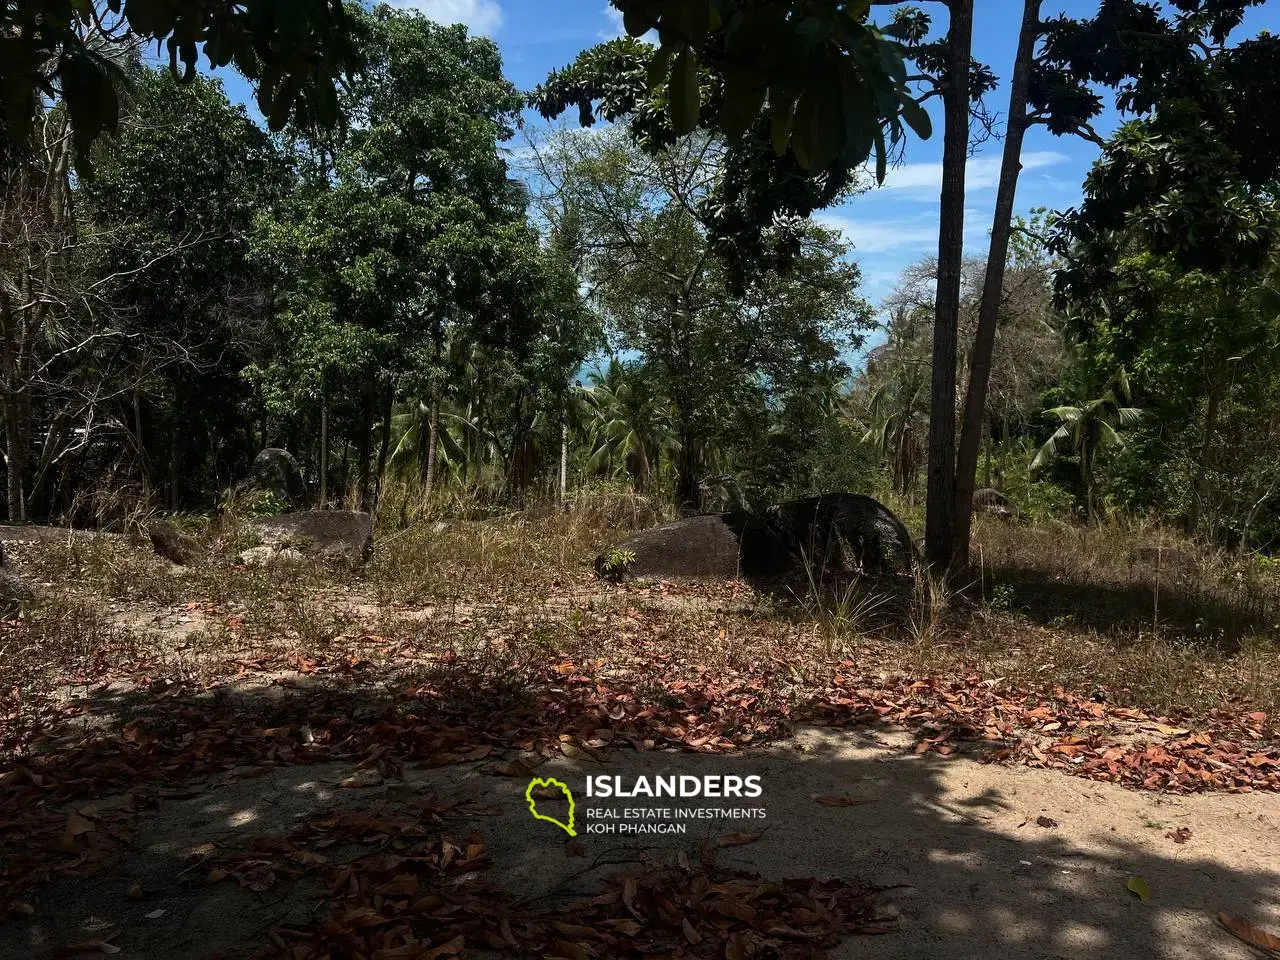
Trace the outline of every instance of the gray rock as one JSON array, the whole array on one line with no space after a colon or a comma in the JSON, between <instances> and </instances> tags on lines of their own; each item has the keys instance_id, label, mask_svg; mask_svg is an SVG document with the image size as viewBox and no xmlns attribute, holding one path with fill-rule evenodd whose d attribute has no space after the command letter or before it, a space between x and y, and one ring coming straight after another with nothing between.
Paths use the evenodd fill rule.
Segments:
<instances>
[{"instance_id":1,"label":"gray rock","mask_svg":"<svg viewBox=\"0 0 1280 960\"><path fill-rule=\"evenodd\" d=\"M260 538L263 545L279 550L287 547L292 548L303 554L346 559L356 564L367 560L373 549L373 516L368 513L343 511L305 511L270 517L257 518L250 523L250 530Z\"/></svg>"},{"instance_id":2,"label":"gray rock","mask_svg":"<svg viewBox=\"0 0 1280 960\"><path fill-rule=\"evenodd\" d=\"M985 488L975 491L973 498L973 506L976 513L1007 519L1015 519L1021 516L1021 511L1016 503L1003 494L993 489Z\"/></svg>"},{"instance_id":3,"label":"gray rock","mask_svg":"<svg viewBox=\"0 0 1280 960\"><path fill-rule=\"evenodd\" d=\"M20 612L22 604L33 599L33 595L11 564L2 543L0 543L0 616L9 617L15 616Z\"/></svg>"},{"instance_id":4,"label":"gray rock","mask_svg":"<svg viewBox=\"0 0 1280 960\"><path fill-rule=\"evenodd\" d=\"M273 492L292 506L299 506L306 498L307 493L305 481L296 460L289 451L279 448L264 448L255 458L252 469L253 482L256 487Z\"/></svg>"},{"instance_id":5,"label":"gray rock","mask_svg":"<svg viewBox=\"0 0 1280 960\"><path fill-rule=\"evenodd\" d=\"M179 566L187 566L197 561L201 553L199 542L194 538L183 533L170 523L163 521L148 525L147 532L153 548L158 555Z\"/></svg>"},{"instance_id":6,"label":"gray rock","mask_svg":"<svg viewBox=\"0 0 1280 960\"><path fill-rule=\"evenodd\" d=\"M792 564L786 544L764 523L744 512L696 516L641 532L621 543L616 549L634 554L634 559L627 565L626 574L643 577L666 578L676 577L730 579L740 576L770 576L785 572ZM607 552L596 559L597 572L603 572Z\"/></svg>"},{"instance_id":7,"label":"gray rock","mask_svg":"<svg viewBox=\"0 0 1280 960\"><path fill-rule=\"evenodd\" d=\"M237 562L246 566L255 568L278 565L300 564L306 562L306 555L291 547L279 547L264 545L247 549L240 552L236 557Z\"/></svg>"}]
</instances>

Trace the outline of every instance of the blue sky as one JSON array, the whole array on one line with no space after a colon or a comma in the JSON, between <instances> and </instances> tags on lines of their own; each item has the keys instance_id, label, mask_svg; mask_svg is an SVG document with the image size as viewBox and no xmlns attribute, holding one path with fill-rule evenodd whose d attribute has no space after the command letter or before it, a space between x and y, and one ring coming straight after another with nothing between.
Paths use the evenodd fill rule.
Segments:
<instances>
[{"instance_id":1,"label":"blue sky","mask_svg":"<svg viewBox=\"0 0 1280 960\"><path fill-rule=\"evenodd\" d=\"M854 255L864 270L864 294L875 303L891 292L896 276L905 266L936 251L941 145L937 134L931 141L910 140L901 166L891 170L885 185L820 215L827 222L840 228L855 248ZM461 22L495 40L501 49L508 77L523 90L537 85L551 70L567 64L585 47L621 34L620 16L603 0L393 0L393 6L417 9L436 22ZM1084 176L1097 154L1096 146L1075 138L1057 138L1036 126L1027 135L1017 205L1019 213L1041 206L1062 210L1078 201ZM1010 73L1021 16L1022 0L976 0L975 55L1003 78ZM984 255L999 166L1001 143L991 140L969 163L966 205L966 252ZM1253 10L1238 36L1252 35L1262 28L1280 31L1280 3L1271 2ZM1044 15L1086 15L1097 8L1097 0L1044 0ZM988 105L1003 114L1008 100L1004 86L989 96ZM228 92L237 99L248 99L248 92L240 78L228 78ZM1111 111L1095 126L1104 136L1116 127L1120 119ZM935 100L931 105L937 129L941 126ZM941 8L939 4L922 2L924 9Z\"/></svg>"}]
</instances>

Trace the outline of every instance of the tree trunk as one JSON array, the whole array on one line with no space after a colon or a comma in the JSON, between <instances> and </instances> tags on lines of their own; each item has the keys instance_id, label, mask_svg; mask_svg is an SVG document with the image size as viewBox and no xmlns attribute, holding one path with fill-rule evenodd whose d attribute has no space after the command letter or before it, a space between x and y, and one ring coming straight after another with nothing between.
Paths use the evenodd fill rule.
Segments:
<instances>
[{"instance_id":1,"label":"tree trunk","mask_svg":"<svg viewBox=\"0 0 1280 960\"><path fill-rule=\"evenodd\" d=\"M322 383L321 394L320 456L319 461L319 508L323 510L328 508L328 478L329 456L329 411L327 389Z\"/></svg>"},{"instance_id":2,"label":"tree trunk","mask_svg":"<svg viewBox=\"0 0 1280 960\"><path fill-rule=\"evenodd\" d=\"M952 566L957 570L968 566L974 491L978 457L986 420L985 408L1003 291L1014 205L1020 171L1024 136L1028 125L1027 102L1032 79L1036 43L1041 31L1040 14L1041 0L1025 0L1023 17L1011 86L1009 112L986 271L976 334L970 362L970 373L956 462L955 507L955 536Z\"/></svg>"},{"instance_id":3,"label":"tree trunk","mask_svg":"<svg viewBox=\"0 0 1280 960\"><path fill-rule=\"evenodd\" d=\"M370 483L372 444L372 433L374 414L374 399L371 389L366 387L364 396L357 440L357 453L358 461L357 468L359 501L363 509L367 509L371 506Z\"/></svg>"},{"instance_id":4,"label":"tree trunk","mask_svg":"<svg viewBox=\"0 0 1280 960\"><path fill-rule=\"evenodd\" d=\"M432 399L428 417L426 447L426 454L424 471L425 489L425 496L430 497L434 488L439 431L440 392L437 386Z\"/></svg>"},{"instance_id":5,"label":"tree trunk","mask_svg":"<svg viewBox=\"0 0 1280 960\"><path fill-rule=\"evenodd\" d=\"M10 396L5 405L7 502L9 523L22 524L26 522L25 509L25 494L24 489L26 454L21 425L21 416L17 404L17 397Z\"/></svg>"},{"instance_id":6,"label":"tree trunk","mask_svg":"<svg viewBox=\"0 0 1280 960\"><path fill-rule=\"evenodd\" d=\"M944 87L945 124L933 348L925 547L926 561L938 572L948 571L954 554L955 488L955 420L957 343L963 249L965 182L969 134L969 83L973 19L973 0L949 0L950 22L947 44L948 62Z\"/></svg>"},{"instance_id":7,"label":"tree trunk","mask_svg":"<svg viewBox=\"0 0 1280 960\"><path fill-rule=\"evenodd\" d=\"M1214 439L1223 391L1220 378L1215 376L1207 394L1205 415L1199 443L1199 451L1192 484L1192 497L1186 524L1187 533L1193 535L1197 532L1203 513L1203 502L1206 497L1206 477L1210 448Z\"/></svg>"},{"instance_id":8,"label":"tree trunk","mask_svg":"<svg viewBox=\"0 0 1280 960\"><path fill-rule=\"evenodd\" d=\"M563 505L567 497L568 457L568 427L567 418L562 416L561 427L561 442L559 476L559 503Z\"/></svg>"},{"instance_id":9,"label":"tree trunk","mask_svg":"<svg viewBox=\"0 0 1280 960\"><path fill-rule=\"evenodd\" d=\"M377 466L377 471L374 489L375 489L374 508L380 503L388 456L389 455L395 392L393 388L388 386L383 400L382 419L382 431Z\"/></svg>"},{"instance_id":10,"label":"tree trunk","mask_svg":"<svg viewBox=\"0 0 1280 960\"><path fill-rule=\"evenodd\" d=\"M132 409L134 420L135 445L137 450L140 479L144 496L149 499L151 494L150 470L145 445L143 431L143 421L140 394L135 390L132 399Z\"/></svg>"}]
</instances>

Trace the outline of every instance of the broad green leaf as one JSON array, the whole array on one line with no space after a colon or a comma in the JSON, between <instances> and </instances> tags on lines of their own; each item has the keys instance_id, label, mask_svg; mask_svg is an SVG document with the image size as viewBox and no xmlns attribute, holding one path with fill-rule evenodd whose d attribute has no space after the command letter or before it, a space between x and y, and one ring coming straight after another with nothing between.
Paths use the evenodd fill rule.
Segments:
<instances>
[{"instance_id":1,"label":"broad green leaf","mask_svg":"<svg viewBox=\"0 0 1280 960\"><path fill-rule=\"evenodd\" d=\"M904 97L902 104L902 118L921 139L930 139L932 132L932 126L931 119L927 111L916 101L909 97Z\"/></svg>"},{"instance_id":2,"label":"broad green leaf","mask_svg":"<svg viewBox=\"0 0 1280 960\"><path fill-rule=\"evenodd\" d=\"M676 51L674 47L666 46L658 50L654 55L647 68L647 77L649 88L655 88L660 87L667 78L672 59Z\"/></svg>"},{"instance_id":3,"label":"broad green leaf","mask_svg":"<svg viewBox=\"0 0 1280 960\"><path fill-rule=\"evenodd\" d=\"M730 139L736 141L749 129L759 115L766 93L763 77L754 71L739 68L728 70L726 74L721 123L723 130Z\"/></svg>"},{"instance_id":4,"label":"broad green leaf","mask_svg":"<svg viewBox=\"0 0 1280 960\"><path fill-rule=\"evenodd\" d=\"M712 24L712 13L711 0L680 0L674 18L674 25L684 39L695 46L704 42Z\"/></svg>"},{"instance_id":5,"label":"broad green leaf","mask_svg":"<svg viewBox=\"0 0 1280 960\"><path fill-rule=\"evenodd\" d=\"M1140 876L1133 876L1126 882L1127 889L1139 897L1139 899L1145 902L1150 898L1150 889L1146 880Z\"/></svg>"},{"instance_id":6,"label":"broad green leaf","mask_svg":"<svg viewBox=\"0 0 1280 960\"><path fill-rule=\"evenodd\" d=\"M673 127L677 133L683 135L692 132L697 123L700 104L700 94L698 78L698 64L696 56L688 47L680 51L673 68L669 89L668 112Z\"/></svg>"},{"instance_id":7,"label":"broad green leaf","mask_svg":"<svg viewBox=\"0 0 1280 960\"><path fill-rule=\"evenodd\" d=\"M634 37L640 37L653 27L653 20L642 14L637 8L628 6L623 12L623 25L628 35Z\"/></svg>"},{"instance_id":8,"label":"broad green leaf","mask_svg":"<svg viewBox=\"0 0 1280 960\"><path fill-rule=\"evenodd\" d=\"M771 135L773 147L778 156L785 154L792 132L796 103L794 95L787 94L774 87L769 90L771 121Z\"/></svg>"}]
</instances>

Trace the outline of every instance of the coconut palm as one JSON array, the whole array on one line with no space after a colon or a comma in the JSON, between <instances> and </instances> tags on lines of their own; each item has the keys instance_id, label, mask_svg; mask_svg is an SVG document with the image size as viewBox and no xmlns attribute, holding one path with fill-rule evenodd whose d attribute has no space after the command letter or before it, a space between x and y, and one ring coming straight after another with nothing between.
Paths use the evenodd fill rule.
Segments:
<instances>
[{"instance_id":1,"label":"coconut palm","mask_svg":"<svg viewBox=\"0 0 1280 960\"><path fill-rule=\"evenodd\" d=\"M1104 448L1121 449L1126 445L1119 431L1138 422L1146 415L1141 409L1130 406L1131 394L1127 375L1121 369L1114 376L1102 396L1077 406L1060 406L1044 412L1059 421L1061 425L1039 450L1031 465L1033 474L1041 470L1056 457L1071 455L1077 456L1088 518L1091 523L1097 520L1094 471L1098 455Z\"/></svg>"},{"instance_id":2,"label":"coconut palm","mask_svg":"<svg viewBox=\"0 0 1280 960\"><path fill-rule=\"evenodd\" d=\"M611 476L628 475L639 492L643 492L660 468L664 456L669 457L675 448L669 412L659 396L646 383L643 370L626 366L615 357L604 371L595 370L588 374L589 386L581 388L580 395L588 409L587 436L589 451L586 472Z\"/></svg>"}]
</instances>

